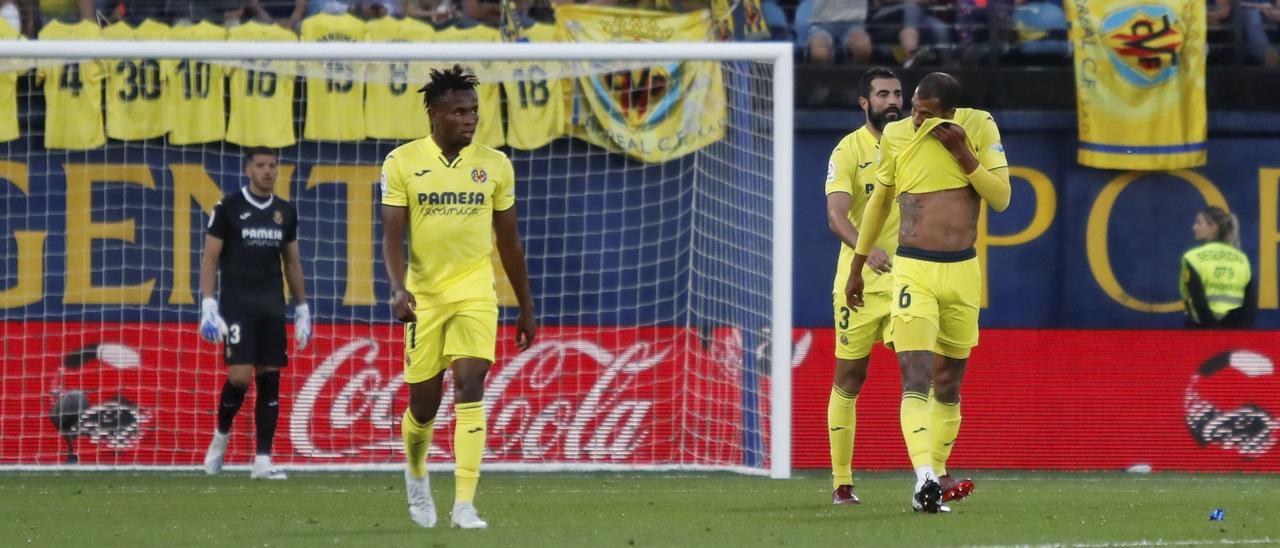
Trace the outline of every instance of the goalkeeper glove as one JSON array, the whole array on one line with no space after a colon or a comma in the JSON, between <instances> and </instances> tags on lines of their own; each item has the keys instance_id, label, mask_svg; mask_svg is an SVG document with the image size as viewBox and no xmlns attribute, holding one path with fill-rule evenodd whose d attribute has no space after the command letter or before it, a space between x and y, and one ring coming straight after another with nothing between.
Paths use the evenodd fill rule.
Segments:
<instances>
[{"instance_id":1,"label":"goalkeeper glove","mask_svg":"<svg viewBox=\"0 0 1280 548\"><path fill-rule=\"evenodd\" d=\"M301 350L306 347L311 337L312 332L310 312L307 304L304 303L299 305L295 308L295 340L297 350Z\"/></svg>"},{"instance_id":2,"label":"goalkeeper glove","mask_svg":"<svg viewBox=\"0 0 1280 548\"><path fill-rule=\"evenodd\" d=\"M219 313L217 300L210 298L205 298L202 302L202 310L199 333L202 338L211 343L218 343L223 341L228 332L227 326Z\"/></svg>"}]
</instances>

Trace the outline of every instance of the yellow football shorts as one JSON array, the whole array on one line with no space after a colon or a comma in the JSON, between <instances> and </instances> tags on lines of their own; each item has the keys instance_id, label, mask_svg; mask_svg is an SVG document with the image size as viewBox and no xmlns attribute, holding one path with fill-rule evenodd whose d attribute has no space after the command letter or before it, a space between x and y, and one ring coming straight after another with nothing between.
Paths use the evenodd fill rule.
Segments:
<instances>
[{"instance_id":1,"label":"yellow football shorts","mask_svg":"<svg viewBox=\"0 0 1280 548\"><path fill-rule=\"evenodd\" d=\"M493 362L495 358L495 350L498 315L497 306L493 300L473 299L416 310L417 321L405 324L405 383L423 382L443 373L452 362L460 358L478 358Z\"/></svg>"},{"instance_id":2,"label":"yellow football shorts","mask_svg":"<svg viewBox=\"0 0 1280 548\"><path fill-rule=\"evenodd\" d=\"M834 291L833 295L836 344L835 356L839 359L854 360L866 357L871 353L874 343L878 340L890 341L889 335L890 303L891 298L889 292L864 293L864 307L854 312L846 306L846 299L844 291Z\"/></svg>"},{"instance_id":3,"label":"yellow football shorts","mask_svg":"<svg viewBox=\"0 0 1280 548\"><path fill-rule=\"evenodd\" d=\"M891 294L891 331L895 350L899 352L928 350L953 359L966 359L978 342L978 322L982 282L980 266L973 249L954 252L937 252L899 246L893 268L894 282Z\"/></svg>"}]
</instances>

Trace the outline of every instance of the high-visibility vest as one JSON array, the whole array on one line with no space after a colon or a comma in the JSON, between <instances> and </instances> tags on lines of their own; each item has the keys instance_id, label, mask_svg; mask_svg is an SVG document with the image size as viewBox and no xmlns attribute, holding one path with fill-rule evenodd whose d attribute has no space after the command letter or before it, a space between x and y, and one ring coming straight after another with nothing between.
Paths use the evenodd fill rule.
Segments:
<instances>
[{"instance_id":1,"label":"high-visibility vest","mask_svg":"<svg viewBox=\"0 0 1280 548\"><path fill-rule=\"evenodd\" d=\"M1185 300L1190 301L1187 285L1190 276L1184 271L1189 267L1197 273L1203 287L1208 305L1215 318L1220 320L1230 311L1244 306L1244 298L1245 290L1252 277L1249 259L1245 254L1235 247L1219 242L1209 242L1187 251L1183 256L1183 273L1180 289ZM1188 310L1194 317L1194 312L1189 305Z\"/></svg>"}]
</instances>

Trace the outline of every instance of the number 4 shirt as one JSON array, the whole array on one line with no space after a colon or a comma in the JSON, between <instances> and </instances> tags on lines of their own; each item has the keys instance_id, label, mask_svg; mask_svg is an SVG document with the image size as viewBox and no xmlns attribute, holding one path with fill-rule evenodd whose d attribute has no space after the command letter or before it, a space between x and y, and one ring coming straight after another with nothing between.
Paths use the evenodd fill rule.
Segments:
<instances>
[{"instance_id":1,"label":"number 4 shirt","mask_svg":"<svg viewBox=\"0 0 1280 548\"><path fill-rule=\"evenodd\" d=\"M102 114L102 90L105 73L102 62L95 60L57 65L44 65L37 70L37 84L42 83L46 105L44 146L51 149L83 150L97 148L105 143ZM54 19L38 35L39 40L96 40L101 38L100 28L93 22L86 20L70 26Z\"/></svg>"}]
</instances>

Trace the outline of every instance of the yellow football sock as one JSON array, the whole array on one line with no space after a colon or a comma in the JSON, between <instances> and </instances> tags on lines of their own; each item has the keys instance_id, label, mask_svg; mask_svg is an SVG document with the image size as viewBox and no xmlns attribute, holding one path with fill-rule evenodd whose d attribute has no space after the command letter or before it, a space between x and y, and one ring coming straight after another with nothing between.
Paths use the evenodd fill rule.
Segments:
<instances>
[{"instance_id":1,"label":"yellow football sock","mask_svg":"<svg viewBox=\"0 0 1280 548\"><path fill-rule=\"evenodd\" d=\"M935 398L930 399L930 423L933 434L933 447L932 454L934 470L939 476L946 475L946 463L950 456L953 445L957 438L961 423L960 402L950 403L941 402Z\"/></svg>"},{"instance_id":2,"label":"yellow football sock","mask_svg":"<svg viewBox=\"0 0 1280 548\"><path fill-rule=\"evenodd\" d=\"M429 449L434 427L434 419L420 425L407 408L402 419L401 431L408 468L411 474L419 478L423 477L426 473L425 462Z\"/></svg>"},{"instance_id":3,"label":"yellow football sock","mask_svg":"<svg viewBox=\"0 0 1280 548\"><path fill-rule=\"evenodd\" d=\"M913 469L918 469L923 466L929 466L932 462L933 436L930 430L930 420L929 405L926 395L921 393L908 391L903 393L901 401L900 414L901 427L912 465Z\"/></svg>"},{"instance_id":4,"label":"yellow football sock","mask_svg":"<svg viewBox=\"0 0 1280 548\"><path fill-rule=\"evenodd\" d=\"M455 502L473 502L479 477L479 469L485 445L486 435L485 431L486 425L483 402L471 402L455 404L456 421L454 435L454 446L456 462L455 475Z\"/></svg>"},{"instance_id":5,"label":"yellow football sock","mask_svg":"<svg viewBox=\"0 0 1280 548\"><path fill-rule=\"evenodd\" d=\"M851 461L853 453L856 422L856 410L857 394L851 395L833 384L829 399L828 412L829 439L833 480L833 490L841 485L852 485Z\"/></svg>"}]
</instances>

